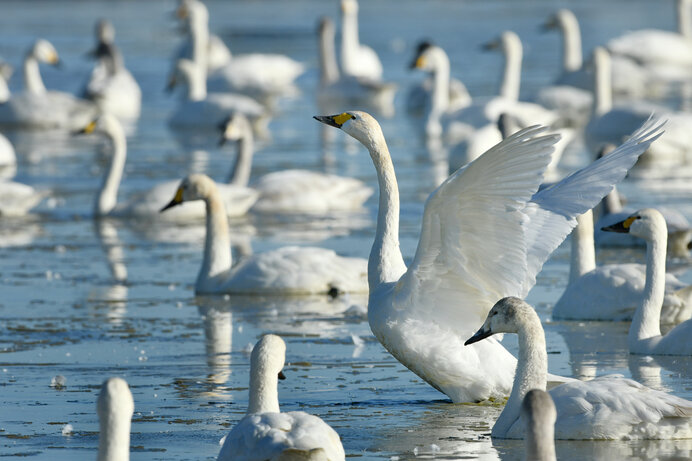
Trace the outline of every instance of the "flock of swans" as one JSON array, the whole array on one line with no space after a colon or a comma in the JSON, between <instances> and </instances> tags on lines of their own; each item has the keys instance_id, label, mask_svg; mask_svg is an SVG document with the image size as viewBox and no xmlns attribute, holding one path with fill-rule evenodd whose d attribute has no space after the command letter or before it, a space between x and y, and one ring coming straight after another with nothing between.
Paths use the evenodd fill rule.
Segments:
<instances>
[{"instance_id":1,"label":"flock of swans","mask_svg":"<svg viewBox=\"0 0 692 461\"><path fill-rule=\"evenodd\" d=\"M692 356L692 287L666 271L666 258L688 259L692 228L680 212L651 208L623 211L615 186L634 167L643 178L684 167L692 157L692 113L668 108L661 101L692 82L692 0L678 0L679 32L648 30L629 33L596 48L584 63L578 20L571 11L561 10L547 18L543 28L563 33L563 70L559 78L530 101L519 100L523 49L519 35L506 30L483 48L503 52L504 68L498 96L474 99L461 81L451 76L450 56L437 44L423 40L413 52L410 68L429 75L407 93L405 106L427 146L439 148L460 167L446 173L425 203L417 247L410 260L400 250L400 193L392 154L377 118L357 106L384 117L392 116L397 84L383 79L387 72L375 51L359 41L357 0L341 0L340 63L336 54L336 27L331 18L322 18L317 29L319 81L314 93L321 107L335 110L315 116L316 121L357 140L372 158L378 190L377 221L369 258L347 257L322 247L286 246L232 260L229 218L278 215L307 220L318 216L362 211L375 189L361 180L304 169L282 169L258 176L252 173L256 139L270 140L272 111L297 91L296 81L306 70L306 65L278 54L232 54L221 38L209 32L209 10L200 0L181 0L176 12L186 34L170 69L168 89L185 88L167 123L179 135L201 136L235 148L237 155L222 183L200 172L162 182L119 201L118 192L126 171L129 130L141 114L142 92L115 43L115 28L106 20L96 24L96 48L88 55L97 61L80 97L45 88L38 63L61 65L55 46L41 38L28 50L23 63L24 91L9 92L5 67L0 67L0 127L40 130L59 129L77 137L98 135L106 140L110 154L100 187L94 194L93 217L166 222L172 226L205 220L205 243L194 290L197 295L292 296L368 293L367 318L374 337L396 360L455 403L509 399L492 429L492 438L526 438L527 460L555 460L555 439L592 440L692 439L692 402L614 374L585 381L549 374L545 335L538 313L525 300L548 258L571 233L570 282L552 310L553 319L631 322L627 343L631 354ZM280 412L278 393L287 346L279 336L266 333L253 348L250 359L247 413L225 437L218 460L344 460L346 455L337 432L320 418L302 411ZM119 377L104 381L96 404L100 423L99 460L128 460L134 401L127 383ZM0 182L0 215L5 219L26 214L51 193L3 178ZM646 263L596 264L596 249L609 243L646 246ZM595 159L586 166L563 176L558 168L562 156L580 140ZM0 134L0 168L16 165L18 158L11 143ZM517 333L520 348L516 359L493 334ZM601 217L595 226L593 212L603 200Z\"/></svg>"}]
</instances>

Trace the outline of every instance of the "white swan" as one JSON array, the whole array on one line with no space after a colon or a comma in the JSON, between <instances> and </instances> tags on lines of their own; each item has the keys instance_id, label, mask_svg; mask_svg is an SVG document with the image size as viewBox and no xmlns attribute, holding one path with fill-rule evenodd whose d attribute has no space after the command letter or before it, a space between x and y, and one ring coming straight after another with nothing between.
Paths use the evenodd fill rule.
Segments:
<instances>
[{"instance_id":1,"label":"white swan","mask_svg":"<svg viewBox=\"0 0 692 461\"><path fill-rule=\"evenodd\" d=\"M0 103L6 102L10 97L11 93L9 89L8 83L15 69L9 64L1 60L0 61Z\"/></svg>"},{"instance_id":2,"label":"white swan","mask_svg":"<svg viewBox=\"0 0 692 461\"><path fill-rule=\"evenodd\" d=\"M335 35L334 23L328 18L324 17L320 21L318 30L320 67L320 86L318 92L318 101L322 104L336 103L341 104L367 104L386 114L394 114L394 106L393 106L397 85L390 82L384 82L370 78L347 75L341 75L337 64L334 39Z\"/></svg>"},{"instance_id":3,"label":"white swan","mask_svg":"<svg viewBox=\"0 0 692 461\"><path fill-rule=\"evenodd\" d=\"M279 214L295 213L321 215L337 212L362 211L364 202L372 195L373 189L357 179L306 170L288 169L266 174L255 181L249 186L259 195L251 210L260 213ZM248 120L240 113L229 117L224 126L223 139L237 141L239 145L239 153L230 178L230 184L248 188L254 147L253 134Z\"/></svg>"},{"instance_id":4,"label":"white swan","mask_svg":"<svg viewBox=\"0 0 692 461\"><path fill-rule=\"evenodd\" d=\"M634 129L649 118L654 111L658 117L667 120L665 133L661 137L642 158L638 166L643 167L674 167L692 161L692 114L680 112L672 112L660 106L644 102L634 102L613 106L609 67L611 62L609 52L601 47L596 47L593 52L593 59L595 67L595 97L594 112L590 121L585 128L585 140L590 152L598 152L602 145L608 143L619 144Z\"/></svg>"},{"instance_id":5,"label":"white swan","mask_svg":"<svg viewBox=\"0 0 692 461\"><path fill-rule=\"evenodd\" d=\"M46 90L39 71L39 61L59 66L60 62L57 52L51 43L39 38L26 55L24 62L24 84L25 88L23 92L12 94L9 100L0 105L0 124L28 128L66 128L71 129L84 125L96 115L97 109L93 103L75 97L68 93L50 90Z\"/></svg>"},{"instance_id":6,"label":"white swan","mask_svg":"<svg viewBox=\"0 0 692 461\"><path fill-rule=\"evenodd\" d=\"M99 419L99 438L98 461L128 461L130 452L130 433L131 421L134 411L134 401L127 382L121 378L113 377L103 382L97 401L97 411Z\"/></svg>"},{"instance_id":7,"label":"white swan","mask_svg":"<svg viewBox=\"0 0 692 461\"><path fill-rule=\"evenodd\" d=\"M85 91L86 97L96 103L102 112L110 113L122 119L131 120L139 117L141 106L141 90L131 73L126 69L122 55L114 43L115 33L113 25L108 20L101 20L96 25L97 47L89 54L98 60L92 72Z\"/></svg>"},{"instance_id":8,"label":"white swan","mask_svg":"<svg viewBox=\"0 0 692 461\"><path fill-rule=\"evenodd\" d=\"M0 216L22 216L28 213L28 211L36 206L46 196L45 192L38 191L31 186L17 182L5 180L0 180Z\"/></svg>"},{"instance_id":9,"label":"white swan","mask_svg":"<svg viewBox=\"0 0 692 461\"><path fill-rule=\"evenodd\" d=\"M229 64L231 57L230 51L220 37L214 34L210 34L208 30L208 11L205 5L197 0L181 0L175 14L183 21L188 35L187 39L178 49L175 55L174 62L182 58L202 62L203 60L207 72L213 72Z\"/></svg>"},{"instance_id":10,"label":"white swan","mask_svg":"<svg viewBox=\"0 0 692 461\"><path fill-rule=\"evenodd\" d=\"M341 13L342 17L341 32L341 67L345 75L369 78L375 80L382 79L383 69L380 59L372 48L361 44L359 40L358 11L359 8L357 0L341 0Z\"/></svg>"},{"instance_id":11,"label":"white swan","mask_svg":"<svg viewBox=\"0 0 692 461\"><path fill-rule=\"evenodd\" d=\"M0 133L0 169L5 169L10 167L16 170L16 154L14 148L12 144L5 136ZM0 176L5 177L2 173Z\"/></svg>"},{"instance_id":12,"label":"white swan","mask_svg":"<svg viewBox=\"0 0 692 461\"><path fill-rule=\"evenodd\" d=\"M161 211L194 200L203 200L207 210L204 258L195 286L196 294L214 294L227 293L259 295L264 294L287 294L294 295L328 293L335 295L342 292L367 292L366 271L366 261L360 258L339 257L334 251L315 247L285 247L248 257L232 268L227 216L216 183L204 174L194 174L183 179L173 199Z\"/></svg>"},{"instance_id":13,"label":"white swan","mask_svg":"<svg viewBox=\"0 0 692 461\"><path fill-rule=\"evenodd\" d=\"M619 374L595 378L589 381L574 381L551 388L550 393L557 410L557 420L555 426L555 439L587 440L678 439L692 438L692 402L644 386ZM492 438L523 438L526 423L520 414L522 401L529 390L538 389L545 390L547 378L547 357L545 337L540 319L531 306L517 297L507 297L499 300L491 309L483 325L465 344L471 344L498 333L517 333L519 342L519 358L512 391L505 407L492 428Z\"/></svg>"},{"instance_id":14,"label":"white swan","mask_svg":"<svg viewBox=\"0 0 692 461\"><path fill-rule=\"evenodd\" d=\"M368 113L353 111L331 116L314 117L319 121L341 129L362 143L369 151L377 172L380 190L377 229L368 264L369 297L368 318L373 333L388 351L404 365L456 402L483 400L491 396L504 396L509 392L515 360L498 341L481 344L478 349L463 348L461 342L484 318L495 299L510 293L525 295L533 285L544 262L576 223L574 218L596 204L626 172L661 130L650 123L619 148L617 157L608 156L537 193L557 136L538 136L545 128L532 127L514 134L448 178L427 200L419 244L411 265L407 269L399 247L399 194L392 160L379 124Z\"/></svg>"},{"instance_id":15,"label":"white swan","mask_svg":"<svg viewBox=\"0 0 692 461\"><path fill-rule=\"evenodd\" d=\"M287 412L280 412L278 397L278 379L286 379L282 371L285 361L286 344L279 336L269 334L262 337L253 348L250 361L249 403L247 413L227 435L218 457L218 461L242 460L247 461L280 461L297 460L344 461L345 455L338 433L318 417L301 411Z\"/></svg>"},{"instance_id":16,"label":"white swan","mask_svg":"<svg viewBox=\"0 0 692 461\"><path fill-rule=\"evenodd\" d=\"M187 97L181 101L169 119L169 124L174 127L201 128L215 129L230 113L237 112L245 114L253 123L254 130L259 133L265 133L268 120L268 115L264 107L251 97L240 94L230 93L207 93L204 70L192 60L182 59L177 62L176 69L169 82L168 88L172 89L181 81L187 85Z\"/></svg>"},{"instance_id":17,"label":"white swan","mask_svg":"<svg viewBox=\"0 0 692 461\"><path fill-rule=\"evenodd\" d=\"M577 217L577 225L571 234L571 258L569 284L553 308L552 316L556 319L583 320L612 320L619 321L631 319L642 297L645 285L646 273L646 266L639 264L608 264L596 266L593 227L593 214L591 210ZM692 289L671 274L665 274L665 298L661 315L661 322L667 324L676 324L689 319L692 314Z\"/></svg>"},{"instance_id":18,"label":"white swan","mask_svg":"<svg viewBox=\"0 0 692 461\"><path fill-rule=\"evenodd\" d=\"M135 194L126 203L118 204L117 199L118 191L123 173L127 154L127 143L125 133L121 124L117 118L109 114L103 114L82 129L80 133L88 134L96 132L106 135L112 146L112 156L109 166L104 175L94 206L94 216L139 217L158 217L161 207L167 204L179 185L178 179L158 184L149 190ZM219 185L219 193L224 204L228 215L235 217L244 215L255 202L258 194L254 191L246 187L233 184ZM184 205L164 216L165 220L186 221L203 218L206 214L205 206L199 202Z\"/></svg>"},{"instance_id":19,"label":"white swan","mask_svg":"<svg viewBox=\"0 0 692 461\"><path fill-rule=\"evenodd\" d=\"M548 393L540 389L532 389L527 392L522 403L521 416L525 422L525 459L532 461L556 461L554 438L554 428L557 417L557 411L554 402Z\"/></svg>"},{"instance_id":20,"label":"white swan","mask_svg":"<svg viewBox=\"0 0 692 461\"><path fill-rule=\"evenodd\" d=\"M628 338L630 353L636 354L659 355L692 355L692 320L688 320L678 325L664 335L661 335L660 324L661 309L665 292L665 268L667 232L664 218L656 209L644 209L637 212L622 222L604 228L604 230L631 234L647 240L647 253L646 284L630 328Z\"/></svg>"}]
</instances>

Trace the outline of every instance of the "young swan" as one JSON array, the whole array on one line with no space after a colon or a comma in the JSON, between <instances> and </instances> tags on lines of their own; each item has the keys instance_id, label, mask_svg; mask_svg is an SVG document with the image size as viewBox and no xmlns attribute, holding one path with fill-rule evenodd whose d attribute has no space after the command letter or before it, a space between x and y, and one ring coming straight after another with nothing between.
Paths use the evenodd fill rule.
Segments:
<instances>
[{"instance_id":1,"label":"young swan","mask_svg":"<svg viewBox=\"0 0 692 461\"><path fill-rule=\"evenodd\" d=\"M555 426L555 439L587 440L676 439L692 438L692 402L652 389L618 375L610 375L596 378L590 381L574 381L557 386L550 390L557 412L557 422ZM492 436L499 438L523 438L526 421L520 413L521 404L528 391L532 389L546 390L547 360L545 336L539 317L530 305L515 297L507 297L498 301L490 311L483 326L465 344L472 344L497 333L517 333L519 338L519 357L512 391L505 407L492 429Z\"/></svg>"},{"instance_id":2,"label":"young swan","mask_svg":"<svg viewBox=\"0 0 692 461\"><path fill-rule=\"evenodd\" d=\"M345 454L338 434L320 418L301 411L284 413L280 412L277 387L278 379L286 379L282 371L285 361L286 344L279 336L269 334L262 337L252 351L250 367L249 401L247 413L228 434L218 457L218 461L229 461L233 460L254 461L304 460L337 461L345 459Z\"/></svg>"},{"instance_id":3,"label":"young swan","mask_svg":"<svg viewBox=\"0 0 692 461\"><path fill-rule=\"evenodd\" d=\"M197 294L213 294L232 293L254 295L284 295L329 294L334 296L344 292L367 292L367 262L360 258L339 257L334 251L316 247L284 247L248 257L231 269L231 252L227 214L216 183L206 175L194 174L183 179L173 198L161 211L174 207L189 201L202 200L206 208L206 235L203 262L194 288Z\"/></svg>"},{"instance_id":4,"label":"young swan","mask_svg":"<svg viewBox=\"0 0 692 461\"><path fill-rule=\"evenodd\" d=\"M533 389L527 393L522 403L521 416L526 422L525 443L525 459L528 461L556 461L554 441L554 428L557 416L557 413L554 402L548 393L539 389Z\"/></svg>"},{"instance_id":5,"label":"young swan","mask_svg":"<svg viewBox=\"0 0 692 461\"><path fill-rule=\"evenodd\" d=\"M665 294L667 231L666 222L660 212L652 208L640 210L621 222L603 228L603 230L631 234L645 239L647 243L646 281L641 302L634 315L628 336L629 349L632 354L667 355L692 355L692 319L679 324L665 335L661 335L660 324L660 317Z\"/></svg>"},{"instance_id":6,"label":"young swan","mask_svg":"<svg viewBox=\"0 0 692 461\"><path fill-rule=\"evenodd\" d=\"M97 410L100 428L99 441L98 461L129 461L130 437L130 431L131 421L134 410L134 401L127 382L121 378L113 377L103 382L97 401Z\"/></svg>"}]
</instances>

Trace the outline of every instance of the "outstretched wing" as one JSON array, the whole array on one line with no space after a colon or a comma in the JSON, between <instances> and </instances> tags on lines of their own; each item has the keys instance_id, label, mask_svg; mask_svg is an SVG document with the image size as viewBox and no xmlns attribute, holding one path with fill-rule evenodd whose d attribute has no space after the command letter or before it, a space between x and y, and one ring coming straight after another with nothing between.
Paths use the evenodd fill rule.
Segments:
<instances>
[{"instance_id":1,"label":"outstretched wing","mask_svg":"<svg viewBox=\"0 0 692 461\"><path fill-rule=\"evenodd\" d=\"M524 232L526 217L523 210L540 185L543 173L550 161L554 145L559 139L558 135L540 136L547 128L533 126L515 133L451 176L431 195L426 203L420 240L414 260L396 287L395 304L408 305L434 314L434 319L470 334L485 318L490 307L503 296L520 295L527 270L527 247Z\"/></svg>"}]
</instances>

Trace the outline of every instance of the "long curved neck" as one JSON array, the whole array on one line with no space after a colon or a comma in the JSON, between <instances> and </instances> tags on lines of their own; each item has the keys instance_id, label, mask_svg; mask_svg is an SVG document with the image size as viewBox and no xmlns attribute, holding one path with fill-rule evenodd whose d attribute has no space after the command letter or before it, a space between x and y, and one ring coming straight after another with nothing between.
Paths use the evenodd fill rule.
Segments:
<instances>
[{"instance_id":1,"label":"long curved neck","mask_svg":"<svg viewBox=\"0 0 692 461\"><path fill-rule=\"evenodd\" d=\"M611 68L610 57L604 53L599 56L595 56L595 61L594 84L595 94L594 115L597 116L603 115L612 109L612 95Z\"/></svg>"},{"instance_id":2,"label":"long curved neck","mask_svg":"<svg viewBox=\"0 0 692 461\"><path fill-rule=\"evenodd\" d=\"M333 27L329 26L324 26L320 32L319 42L320 62L320 74L321 84L325 86L331 83L336 82L339 78L339 71L336 57L334 37L335 33Z\"/></svg>"},{"instance_id":3,"label":"long curved neck","mask_svg":"<svg viewBox=\"0 0 692 461\"><path fill-rule=\"evenodd\" d=\"M660 323L660 315L665 293L665 273L667 234L660 232L664 235L655 235L653 239L647 241L647 254L646 277L642 303L635 312L629 332L628 340L631 344L638 341L661 336Z\"/></svg>"},{"instance_id":4,"label":"long curved neck","mask_svg":"<svg viewBox=\"0 0 692 461\"><path fill-rule=\"evenodd\" d=\"M358 23L357 14L351 12L345 13L344 11L342 21L341 53L342 69L346 74L352 75L357 73L357 55L360 45L358 31Z\"/></svg>"},{"instance_id":5,"label":"long curved neck","mask_svg":"<svg viewBox=\"0 0 692 461\"><path fill-rule=\"evenodd\" d=\"M563 34L563 70L566 72L571 72L579 70L582 66L583 61L582 50L581 35L578 22L573 15L564 15L560 23Z\"/></svg>"},{"instance_id":6,"label":"long curved neck","mask_svg":"<svg viewBox=\"0 0 692 461\"><path fill-rule=\"evenodd\" d=\"M379 187L379 202L377 226L375 239L368 259L368 281L371 292L381 283L397 281L406 270L399 246L399 191L393 165L386 142L382 139L375 143L370 150L377 172Z\"/></svg>"},{"instance_id":7,"label":"long curved neck","mask_svg":"<svg viewBox=\"0 0 692 461\"><path fill-rule=\"evenodd\" d=\"M189 101L201 101L207 98L206 78L206 74L203 69L205 69L195 61L195 69L191 69L187 72L188 94L187 96Z\"/></svg>"},{"instance_id":8,"label":"long curved neck","mask_svg":"<svg viewBox=\"0 0 692 461\"><path fill-rule=\"evenodd\" d=\"M692 3L688 0L678 0L676 5L677 21L677 26L678 32L686 38L692 40Z\"/></svg>"},{"instance_id":9,"label":"long curved neck","mask_svg":"<svg viewBox=\"0 0 692 461\"><path fill-rule=\"evenodd\" d=\"M228 222L224 204L217 189L215 187L205 200L206 210L206 232L204 254L202 265L199 272L196 284L199 286L211 279L221 276L230 270L232 261Z\"/></svg>"},{"instance_id":10,"label":"long curved neck","mask_svg":"<svg viewBox=\"0 0 692 461\"><path fill-rule=\"evenodd\" d=\"M272 412L276 413L280 412L278 397L278 380L276 375L271 376L266 370L252 370L250 381L250 393L247 414Z\"/></svg>"},{"instance_id":11,"label":"long curved neck","mask_svg":"<svg viewBox=\"0 0 692 461\"><path fill-rule=\"evenodd\" d=\"M604 215L615 213L620 213L623 209L621 199L616 187L614 186L610 193L603 199L603 209L602 211Z\"/></svg>"},{"instance_id":12,"label":"long curved neck","mask_svg":"<svg viewBox=\"0 0 692 461\"><path fill-rule=\"evenodd\" d=\"M547 374L547 352L544 332L541 325L540 320L535 312L529 312L531 319L525 319L520 326L518 331L519 355L512 390L506 405L496 422L492 430L493 435L505 435L512 425L520 416L522 402L527 392L532 389L546 390Z\"/></svg>"},{"instance_id":13,"label":"long curved neck","mask_svg":"<svg viewBox=\"0 0 692 461\"><path fill-rule=\"evenodd\" d=\"M249 182L251 171L254 146L254 139L251 128L248 124L243 127L243 133L238 143L238 155L230 176L229 181L230 184L241 186L247 186Z\"/></svg>"},{"instance_id":14,"label":"long curved neck","mask_svg":"<svg viewBox=\"0 0 692 461\"><path fill-rule=\"evenodd\" d=\"M571 257L569 283L572 283L584 274L596 269L593 224L593 212L590 210L583 214L576 217L577 225L572 232L571 245Z\"/></svg>"},{"instance_id":15,"label":"long curved neck","mask_svg":"<svg viewBox=\"0 0 692 461\"><path fill-rule=\"evenodd\" d=\"M546 424L539 427L535 427L531 425L527 425L527 440L525 440L526 450L526 455L524 459L534 461L556 461L554 435L554 424Z\"/></svg>"},{"instance_id":16,"label":"long curved neck","mask_svg":"<svg viewBox=\"0 0 692 461\"><path fill-rule=\"evenodd\" d=\"M100 420L99 446L98 455L98 461L129 461L130 437L130 420L125 418L116 418L114 414L110 414Z\"/></svg>"},{"instance_id":17,"label":"long curved neck","mask_svg":"<svg viewBox=\"0 0 692 461\"><path fill-rule=\"evenodd\" d=\"M197 64L198 66L206 71L207 67L209 40L208 17L208 13L201 11L195 11L189 21L189 28L192 46L192 51L191 60ZM206 75L203 76L206 80Z\"/></svg>"},{"instance_id":18,"label":"long curved neck","mask_svg":"<svg viewBox=\"0 0 692 461\"><path fill-rule=\"evenodd\" d=\"M24 76L24 85L27 92L34 94L45 94L46 90L42 79L40 73L38 60L34 57L32 53L29 53L25 58L23 65Z\"/></svg>"},{"instance_id":19,"label":"long curved neck","mask_svg":"<svg viewBox=\"0 0 692 461\"><path fill-rule=\"evenodd\" d=\"M523 52L521 45L517 46L509 46L505 48L505 62L503 78L500 90L500 95L505 98L515 101L519 100L520 83Z\"/></svg>"},{"instance_id":20,"label":"long curved neck","mask_svg":"<svg viewBox=\"0 0 692 461\"><path fill-rule=\"evenodd\" d=\"M435 67L433 73L432 110L442 113L448 110L449 102L450 62L445 52L439 48L435 54Z\"/></svg>"},{"instance_id":21,"label":"long curved neck","mask_svg":"<svg viewBox=\"0 0 692 461\"><path fill-rule=\"evenodd\" d=\"M110 164L102 182L99 194L96 200L94 213L97 215L105 215L111 212L115 207L117 203L117 196L119 187L122 177L126 160L126 139L124 131L119 127L111 126L107 134L111 141L113 150Z\"/></svg>"}]
</instances>

